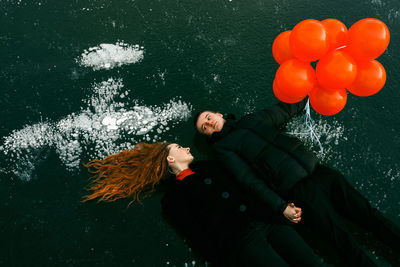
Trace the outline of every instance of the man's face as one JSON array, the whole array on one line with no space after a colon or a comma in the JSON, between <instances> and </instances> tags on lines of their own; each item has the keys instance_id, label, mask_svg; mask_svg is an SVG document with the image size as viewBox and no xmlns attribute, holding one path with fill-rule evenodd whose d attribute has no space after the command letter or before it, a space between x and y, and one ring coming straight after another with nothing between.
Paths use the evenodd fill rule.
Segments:
<instances>
[{"instance_id":1,"label":"man's face","mask_svg":"<svg viewBox=\"0 0 400 267\"><path fill-rule=\"evenodd\" d=\"M220 132L222 129L225 122L224 118L223 120L223 115L219 113L215 113L210 111L203 111L199 116L197 120L196 126L197 130L201 133L209 136L213 134L215 132Z\"/></svg>"}]
</instances>

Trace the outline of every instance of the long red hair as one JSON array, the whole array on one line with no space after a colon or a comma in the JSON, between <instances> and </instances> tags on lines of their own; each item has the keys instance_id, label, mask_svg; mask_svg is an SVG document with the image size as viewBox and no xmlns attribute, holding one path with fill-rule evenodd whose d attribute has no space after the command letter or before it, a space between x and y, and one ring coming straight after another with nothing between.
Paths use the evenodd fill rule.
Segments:
<instances>
[{"instance_id":1,"label":"long red hair","mask_svg":"<svg viewBox=\"0 0 400 267\"><path fill-rule=\"evenodd\" d=\"M153 144L140 143L130 150L125 150L115 154L107 156L104 160L95 159L84 165L90 173L94 174L91 180L88 190L93 191L91 194L84 196L82 202L84 202L98 198L98 201L102 201L111 202L123 198L132 198L131 204L136 200L140 202L140 194L145 193L144 197L148 196L155 191L156 187L166 175L168 171L167 157L169 153L168 142L158 142Z\"/></svg>"}]
</instances>

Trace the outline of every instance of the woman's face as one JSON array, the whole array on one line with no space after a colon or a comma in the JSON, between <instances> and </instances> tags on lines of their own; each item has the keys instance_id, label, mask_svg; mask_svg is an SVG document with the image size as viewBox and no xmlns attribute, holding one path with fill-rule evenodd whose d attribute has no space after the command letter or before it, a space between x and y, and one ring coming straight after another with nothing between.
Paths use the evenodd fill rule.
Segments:
<instances>
[{"instance_id":1,"label":"woman's face","mask_svg":"<svg viewBox=\"0 0 400 267\"><path fill-rule=\"evenodd\" d=\"M168 146L169 150L169 154L168 156L171 160L172 158L172 163L179 164L185 164L183 163L190 164L193 160L194 158L190 152L190 148L189 147L185 148L177 144L171 144L169 145ZM168 161L171 165L171 161L169 160Z\"/></svg>"}]
</instances>

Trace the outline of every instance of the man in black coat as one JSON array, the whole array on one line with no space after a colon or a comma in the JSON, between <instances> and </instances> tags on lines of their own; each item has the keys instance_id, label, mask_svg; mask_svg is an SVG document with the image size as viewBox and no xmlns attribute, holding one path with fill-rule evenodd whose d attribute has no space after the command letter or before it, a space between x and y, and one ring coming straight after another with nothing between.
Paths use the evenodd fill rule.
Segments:
<instances>
[{"instance_id":1,"label":"man in black coat","mask_svg":"<svg viewBox=\"0 0 400 267\"><path fill-rule=\"evenodd\" d=\"M288 201L292 201L303 209L303 223L312 227L329 240L339 249L346 260L355 266L375 266L373 262L362 249L349 232L341 215L348 218L367 229L375 233L381 240L389 245L395 250L400 251L400 231L398 227L388 220L376 209L371 207L370 203L356 190L350 185L342 174L318 163L317 157L303 145L299 139L283 133L282 128L287 121L305 108L306 99L296 104L280 103L253 114L249 114L238 120L232 115L228 115L226 119L221 114L206 110L198 114L194 120L195 127L200 133L208 136L216 155L234 175L237 181L251 191L277 214L281 214Z\"/></svg>"}]
</instances>

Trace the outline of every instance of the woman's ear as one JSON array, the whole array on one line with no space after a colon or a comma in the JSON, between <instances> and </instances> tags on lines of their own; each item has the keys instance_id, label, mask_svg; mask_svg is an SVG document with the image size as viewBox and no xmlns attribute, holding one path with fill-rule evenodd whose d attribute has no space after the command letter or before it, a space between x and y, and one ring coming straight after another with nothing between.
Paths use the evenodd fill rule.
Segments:
<instances>
[{"instance_id":1,"label":"woman's ear","mask_svg":"<svg viewBox=\"0 0 400 267\"><path fill-rule=\"evenodd\" d=\"M175 159L174 161L174 157L171 156L167 156L167 162L171 164L172 163L174 163Z\"/></svg>"},{"instance_id":2,"label":"woman's ear","mask_svg":"<svg viewBox=\"0 0 400 267\"><path fill-rule=\"evenodd\" d=\"M222 117L223 117L223 114L219 113L215 113L217 116Z\"/></svg>"}]
</instances>

